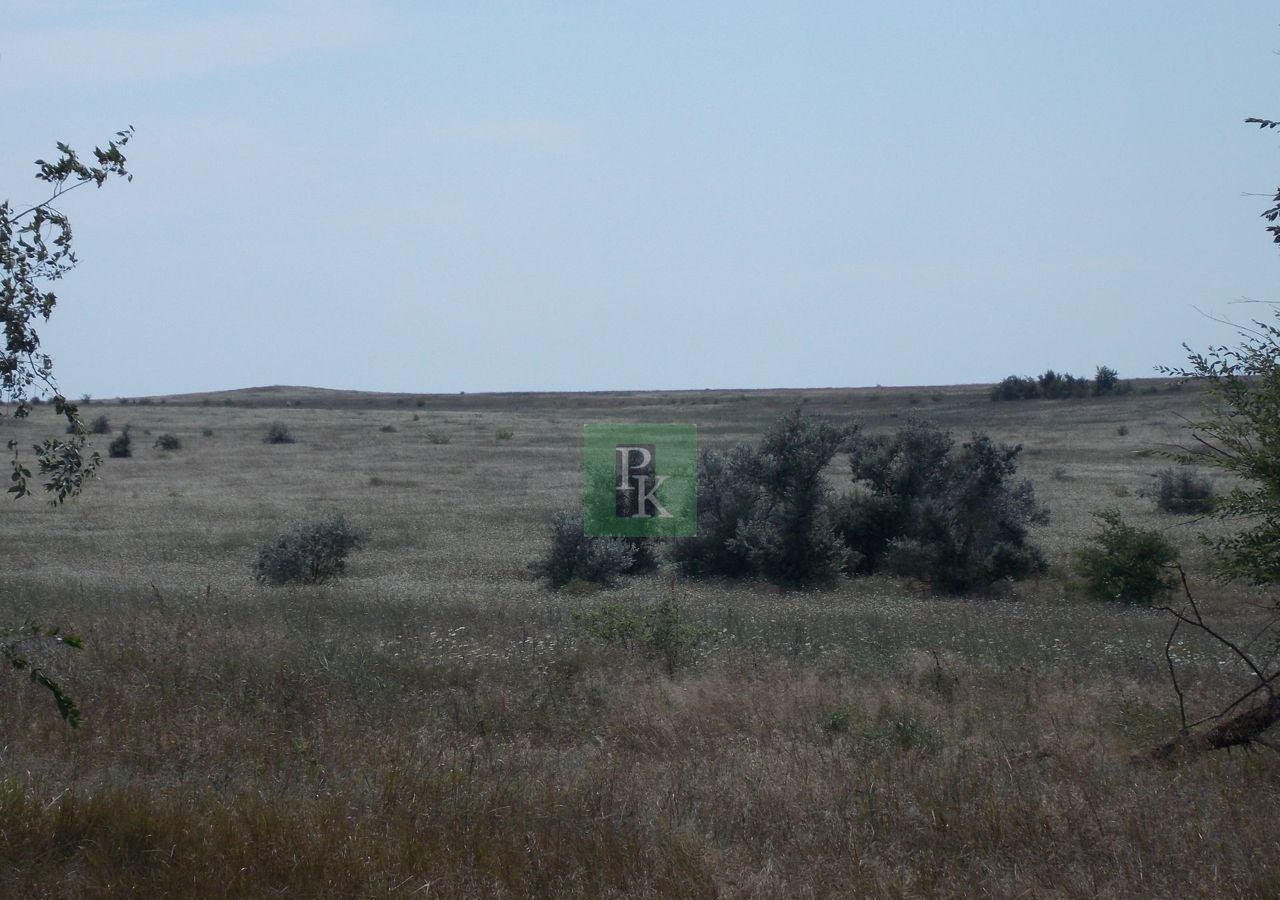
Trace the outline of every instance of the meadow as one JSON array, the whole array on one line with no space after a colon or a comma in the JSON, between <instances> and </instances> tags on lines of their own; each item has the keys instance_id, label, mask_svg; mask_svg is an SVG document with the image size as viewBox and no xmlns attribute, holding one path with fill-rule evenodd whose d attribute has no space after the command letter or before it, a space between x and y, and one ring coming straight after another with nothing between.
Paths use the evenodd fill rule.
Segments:
<instances>
[{"instance_id":1,"label":"meadow","mask_svg":"<svg viewBox=\"0 0 1280 900\"><path fill-rule=\"evenodd\" d=\"M1209 581L1197 534L1219 526L1160 513L1145 493L1200 402L1196 388L1152 379L1123 397L992 403L985 387L474 395L358 394L291 387L89 404L83 412L132 429L134 457L108 460L84 495L56 509L38 499L0 502L0 622L53 621L84 637L85 649L49 657L86 719L75 731L59 720L48 695L15 676L0 679L0 897L43 897L1272 897L1280 895L1280 758L1267 752L1206 754L1174 768L1134 764L1133 753L1172 736L1179 720L1162 653L1170 621L1161 611L1088 600L1071 565L1074 552L1095 528L1090 512L1115 505L1135 524L1163 530L1181 549L1196 596L1230 634L1246 633L1265 594ZM527 563L545 548L550 515L579 501L582 424L599 421L694 422L705 447L755 439L770 420L796 405L877 431L923 414L963 436L975 428L1024 447L1019 474L1032 480L1053 518L1034 535L1052 562L1048 575L973 598L937 597L914 581L879 576L847 580L831 590L784 593L768 585L685 581L668 570L624 581L615 590L550 592L530 575ZM259 545L291 523L340 511L371 534L343 577L321 586L275 587L255 584L249 568ZM644 653L602 643L577 625L573 614L607 602L643 606L671 596L702 636L673 673ZM1189 641L1175 656L1197 711L1230 694L1245 674L1217 646ZM57 433L49 408L23 422L0 418L0 443ZM297 442L270 446L261 439L272 421L285 422ZM175 452L151 446L162 432L182 440ZM828 475L839 490L849 482L839 460Z\"/></svg>"}]
</instances>

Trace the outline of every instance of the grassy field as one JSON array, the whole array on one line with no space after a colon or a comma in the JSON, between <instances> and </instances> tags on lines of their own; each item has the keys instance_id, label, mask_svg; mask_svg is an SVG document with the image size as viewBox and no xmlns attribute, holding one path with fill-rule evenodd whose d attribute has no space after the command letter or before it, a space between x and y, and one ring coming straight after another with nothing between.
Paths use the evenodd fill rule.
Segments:
<instances>
[{"instance_id":1,"label":"grassy field","mask_svg":"<svg viewBox=\"0 0 1280 900\"><path fill-rule=\"evenodd\" d=\"M990 403L983 387L548 395L373 395L281 388L88 406L135 435L135 458L108 461L86 495L58 509L36 500L0 504L0 621L53 620L85 637L85 651L55 658L87 721L73 732L58 719L48 696L13 676L0 682L0 897L1280 897L1280 759L1262 754L1209 755L1173 770L1131 764L1130 753L1172 735L1178 718L1162 657L1168 622L1161 613L1086 600L1071 570L1071 555L1093 528L1090 511L1116 505L1136 524L1163 529L1182 549L1198 596L1231 633L1246 631L1262 595L1208 583L1194 526L1157 511L1143 492L1198 405L1196 391L1150 381L1155 392L1086 401ZM604 592L550 592L529 577L526 563L544 548L548 516L579 498L582 424L595 421L693 422L707 447L755 438L770 419L797 404L877 431L921 413L962 434L976 428L1025 446L1022 469L1053 513L1036 537L1052 561L1050 575L976 599L937 598L912 582L873 576L820 592L783 594L768 586L685 582L664 571ZM276 588L255 585L248 569L259 544L293 521L341 511L372 534L343 579L320 587ZM705 636L672 677L657 660L593 641L571 617L605 602L647 604L672 593ZM1241 683L1242 673L1215 647L1190 643L1177 651L1193 696L1206 705ZM0 418L0 439L30 444L55 428L47 408L25 423ZM298 442L267 446L261 437L273 420L286 423ZM151 447L164 431L182 439L175 453Z\"/></svg>"}]
</instances>

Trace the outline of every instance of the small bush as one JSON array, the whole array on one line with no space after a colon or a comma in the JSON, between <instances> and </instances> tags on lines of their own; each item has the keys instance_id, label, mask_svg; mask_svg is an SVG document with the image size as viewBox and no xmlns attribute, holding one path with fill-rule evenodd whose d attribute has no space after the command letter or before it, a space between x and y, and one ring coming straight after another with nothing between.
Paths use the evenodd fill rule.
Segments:
<instances>
[{"instance_id":1,"label":"small bush","mask_svg":"<svg viewBox=\"0 0 1280 900\"><path fill-rule=\"evenodd\" d=\"M581 515L561 511L552 517L550 547L545 555L532 563L531 567L535 575L546 578L552 588L558 589L574 581L579 581L611 586L619 575L637 573L648 567L656 566L656 560L647 544L636 539L585 536Z\"/></svg>"},{"instance_id":2,"label":"small bush","mask_svg":"<svg viewBox=\"0 0 1280 900\"><path fill-rule=\"evenodd\" d=\"M1215 499L1215 493L1212 485L1206 478L1199 476L1194 469L1177 469L1169 468L1158 473L1155 493L1156 505L1163 511L1181 514L1203 514L1213 510Z\"/></svg>"},{"instance_id":3,"label":"small bush","mask_svg":"<svg viewBox=\"0 0 1280 900\"><path fill-rule=\"evenodd\" d=\"M260 548L253 566L254 576L258 582L277 585L291 583L320 583L340 574L345 570L347 554L365 544L366 535L349 524L343 515L339 514L328 519L294 526Z\"/></svg>"},{"instance_id":4,"label":"small bush","mask_svg":"<svg viewBox=\"0 0 1280 900\"><path fill-rule=\"evenodd\" d=\"M1125 425L1121 425L1117 428L1116 432L1118 436L1123 437L1127 436L1129 433L1129 428Z\"/></svg>"},{"instance_id":5,"label":"small bush","mask_svg":"<svg viewBox=\"0 0 1280 900\"><path fill-rule=\"evenodd\" d=\"M450 435L442 432L428 431L425 436L428 442L434 445L445 445L450 443L451 439Z\"/></svg>"},{"instance_id":6,"label":"small bush","mask_svg":"<svg viewBox=\"0 0 1280 900\"><path fill-rule=\"evenodd\" d=\"M504 441L512 439L514 435L513 431L509 429L500 429L495 434L496 440Z\"/></svg>"},{"instance_id":7,"label":"small bush","mask_svg":"<svg viewBox=\"0 0 1280 900\"><path fill-rule=\"evenodd\" d=\"M1101 529L1077 555L1077 568L1086 581L1087 591L1096 598L1134 603L1149 603L1175 587L1176 580L1168 567L1177 561L1177 549L1157 531L1137 528L1126 523L1116 508L1093 513Z\"/></svg>"},{"instance_id":8,"label":"small bush","mask_svg":"<svg viewBox=\"0 0 1280 900\"><path fill-rule=\"evenodd\" d=\"M675 598L669 597L640 611L631 606L618 603L604 603L592 609L575 611L571 616L575 626L603 643L641 652L648 657L660 659L668 675L673 675L682 661L704 635L704 630L684 620Z\"/></svg>"},{"instance_id":9,"label":"small bush","mask_svg":"<svg viewBox=\"0 0 1280 900\"><path fill-rule=\"evenodd\" d=\"M181 441L174 435L166 433L158 436L155 441L153 446L157 449L168 451L175 451L181 449Z\"/></svg>"},{"instance_id":10,"label":"small bush","mask_svg":"<svg viewBox=\"0 0 1280 900\"><path fill-rule=\"evenodd\" d=\"M280 422L275 422L270 425L267 434L263 437L263 442L269 444L290 444L296 441L284 424Z\"/></svg>"},{"instance_id":11,"label":"small bush","mask_svg":"<svg viewBox=\"0 0 1280 900\"><path fill-rule=\"evenodd\" d=\"M383 433L393 433L397 432L397 428L393 424L388 424L383 426L379 430Z\"/></svg>"},{"instance_id":12,"label":"small bush","mask_svg":"<svg viewBox=\"0 0 1280 900\"><path fill-rule=\"evenodd\" d=\"M109 458L128 458L132 456L131 447L131 439L128 426L109 444L108 451Z\"/></svg>"},{"instance_id":13,"label":"small bush","mask_svg":"<svg viewBox=\"0 0 1280 900\"><path fill-rule=\"evenodd\" d=\"M213 437L214 433L212 429L207 427L202 430L202 435L207 438L209 437Z\"/></svg>"},{"instance_id":14,"label":"small bush","mask_svg":"<svg viewBox=\"0 0 1280 900\"><path fill-rule=\"evenodd\" d=\"M98 435L110 434L112 430L108 418L104 415L100 415L94 419L88 430L93 434Z\"/></svg>"}]
</instances>

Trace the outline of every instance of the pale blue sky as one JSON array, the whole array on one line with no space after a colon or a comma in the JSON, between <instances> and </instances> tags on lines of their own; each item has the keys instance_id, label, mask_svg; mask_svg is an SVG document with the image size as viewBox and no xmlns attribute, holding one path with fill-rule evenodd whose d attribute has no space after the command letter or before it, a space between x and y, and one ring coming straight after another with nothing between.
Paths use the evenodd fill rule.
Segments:
<instances>
[{"instance_id":1,"label":"pale blue sky","mask_svg":"<svg viewBox=\"0 0 1280 900\"><path fill-rule=\"evenodd\" d=\"M1258 309L1230 304L1241 297L1276 299L1277 258L1258 215L1280 179L1280 136L1243 126L1245 115L1280 117L1280 15L1271 3L1039 3L369 4L0 3L0 106L6 113L0 149L3 194L19 201L38 197L30 163L62 139L85 151L131 122L133 181L67 200L82 266L60 286L61 304L43 333L66 393L110 396L287 384L406 391L803 387L977 382L1053 368L1087 374L1104 362L1133 377L1181 360L1183 340L1198 346L1230 337L1195 309L1246 319Z\"/></svg>"}]
</instances>

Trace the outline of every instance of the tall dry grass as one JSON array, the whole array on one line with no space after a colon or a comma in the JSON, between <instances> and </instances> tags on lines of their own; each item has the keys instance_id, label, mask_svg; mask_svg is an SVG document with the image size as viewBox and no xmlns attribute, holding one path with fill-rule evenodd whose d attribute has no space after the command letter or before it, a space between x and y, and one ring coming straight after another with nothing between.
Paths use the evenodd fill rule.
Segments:
<instances>
[{"instance_id":1,"label":"tall dry grass","mask_svg":"<svg viewBox=\"0 0 1280 900\"><path fill-rule=\"evenodd\" d=\"M543 398L446 398L361 409L354 399L284 408L162 404L113 410L113 419L180 435L184 450L107 464L102 481L72 507L0 506L0 618L39 614L80 631L87 649L57 662L88 721L73 733L54 716L48 698L12 677L0 685L0 896L25 897L976 897L1266 897L1280 894L1275 841L1280 765L1263 754L1206 757L1174 771L1130 765L1129 752L1167 736L1177 721L1160 654L1167 625L1158 614L1082 600L1066 563L1091 508L1119 502L1134 519L1166 528L1195 561L1195 535L1114 486L1140 487L1151 459L1133 452L1172 434L1189 401L1183 394L1013 408L955 388L928 408L953 428L980 427L1027 444L1027 466L1058 516L1043 536L1056 574L998 597L961 601L931 597L909 582L868 578L826 593L780 594L767 586L676 584L682 612L705 636L673 678L656 659L599 643L573 625L572 613L604 601L644 604L672 589L663 574L600 595L550 594L526 577L523 563L543 545L545 516L577 492L577 427L595 417L699 421L709 442L744 438L797 396L784 393ZM371 550L352 557L349 577L328 586L274 589L253 585L247 569L257 543L286 520L337 508L373 529ZM812 392L810 406L889 426L909 411L905 393ZM1189 686L1205 702L1230 690L1237 675L1214 647L1202 643L1178 648ZM1257 596L1196 584L1225 627L1243 632ZM262 446L259 432L274 418L286 420L298 445ZM432 445L423 435L444 430L451 443Z\"/></svg>"}]
</instances>

